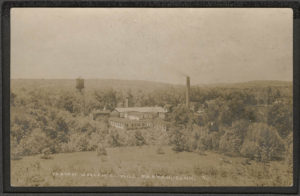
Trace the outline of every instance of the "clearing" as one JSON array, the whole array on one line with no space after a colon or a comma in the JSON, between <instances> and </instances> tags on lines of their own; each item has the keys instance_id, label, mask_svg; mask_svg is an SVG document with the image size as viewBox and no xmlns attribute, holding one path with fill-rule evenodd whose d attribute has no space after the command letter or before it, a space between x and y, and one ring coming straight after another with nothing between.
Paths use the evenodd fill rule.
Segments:
<instances>
[{"instance_id":1,"label":"clearing","mask_svg":"<svg viewBox=\"0 0 300 196\"><path fill-rule=\"evenodd\" d=\"M244 158L238 157L230 157L212 152L207 152L201 155L191 152L184 152L176 153L168 146L163 147L161 151L157 152L157 147L153 146L143 146L139 147L127 147L107 148L107 156L97 156L95 152L86 152L64 153L51 155L52 159L41 159L41 155L23 157L23 160L11 160L11 185L14 186L292 186L292 172L284 161L273 161L269 163L261 163L254 161L248 161Z\"/></svg>"}]
</instances>

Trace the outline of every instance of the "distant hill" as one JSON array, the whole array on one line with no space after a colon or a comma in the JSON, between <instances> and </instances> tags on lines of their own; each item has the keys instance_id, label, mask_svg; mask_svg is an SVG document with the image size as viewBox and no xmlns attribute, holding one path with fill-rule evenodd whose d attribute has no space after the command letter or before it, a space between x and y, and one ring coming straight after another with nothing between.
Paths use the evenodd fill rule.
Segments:
<instances>
[{"instance_id":1,"label":"distant hill","mask_svg":"<svg viewBox=\"0 0 300 196\"><path fill-rule=\"evenodd\" d=\"M144 90L151 91L157 89L171 87L179 87L183 89L184 85L178 85L166 83L149 81L135 80L128 80L106 79L85 79L85 89L90 90L112 88L116 90L122 90L126 89L137 90ZM17 88L29 88L27 87L36 88L50 88L69 89L75 89L75 79L11 79L11 85L12 89ZM238 83L222 83L210 84L198 85L190 84L193 86L206 87L210 88L214 87L229 88L243 88L260 87L277 86L282 87L287 86L291 86L293 82L285 81L272 81L264 80L266 81L260 80L262 81L253 81Z\"/></svg>"},{"instance_id":2,"label":"distant hill","mask_svg":"<svg viewBox=\"0 0 300 196\"><path fill-rule=\"evenodd\" d=\"M290 86L294 83L291 81L287 81L269 80L256 80L252 81L236 83L220 83L210 84L200 85L198 86L207 87L215 87L232 88L243 88L260 87L269 87L273 86L280 87Z\"/></svg>"},{"instance_id":3,"label":"distant hill","mask_svg":"<svg viewBox=\"0 0 300 196\"><path fill-rule=\"evenodd\" d=\"M153 90L159 88L163 88L167 87L176 86L171 84L156 82L149 81L133 80L127 80L105 79L86 79L85 82L85 89L89 90L102 89L112 88L116 90L124 89L139 90L147 89L148 90ZM71 89L75 89L75 85L76 83L75 79L12 79L11 82L11 87L14 88L30 87L37 88L50 88Z\"/></svg>"}]
</instances>

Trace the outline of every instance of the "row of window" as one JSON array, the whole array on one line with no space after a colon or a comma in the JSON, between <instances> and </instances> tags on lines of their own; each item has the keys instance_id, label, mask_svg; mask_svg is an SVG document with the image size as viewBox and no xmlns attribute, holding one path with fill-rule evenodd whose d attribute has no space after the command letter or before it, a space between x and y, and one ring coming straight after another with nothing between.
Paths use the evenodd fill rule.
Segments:
<instances>
[{"instance_id":1,"label":"row of window","mask_svg":"<svg viewBox=\"0 0 300 196\"><path fill-rule=\"evenodd\" d=\"M150 122L141 122L127 123L114 121L110 121L110 124L115 127L120 128L125 128L123 127L132 128L136 128L147 127L151 127L152 125L152 123Z\"/></svg>"},{"instance_id":2,"label":"row of window","mask_svg":"<svg viewBox=\"0 0 300 196\"><path fill-rule=\"evenodd\" d=\"M132 129L141 128L152 127L163 130L167 130L167 126L162 124L154 124L151 122L122 122L114 121L110 121L110 125L114 127L123 129L125 128Z\"/></svg>"}]
</instances>

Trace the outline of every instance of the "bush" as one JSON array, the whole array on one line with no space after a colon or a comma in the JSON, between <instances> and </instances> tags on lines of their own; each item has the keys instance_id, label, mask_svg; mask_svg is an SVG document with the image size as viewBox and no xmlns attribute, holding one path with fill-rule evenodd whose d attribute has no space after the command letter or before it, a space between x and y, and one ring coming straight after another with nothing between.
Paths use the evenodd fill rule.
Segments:
<instances>
[{"instance_id":1,"label":"bush","mask_svg":"<svg viewBox=\"0 0 300 196\"><path fill-rule=\"evenodd\" d=\"M11 150L10 156L11 160L18 160L22 159L22 149L18 146L17 139L15 137L11 136L10 139L10 152Z\"/></svg>"},{"instance_id":2,"label":"bush","mask_svg":"<svg viewBox=\"0 0 300 196\"><path fill-rule=\"evenodd\" d=\"M64 92L62 95L61 94L57 103L57 107L65 110L71 113L76 113L78 114L81 110L81 99L80 101L78 96L77 98L73 93L68 92Z\"/></svg>"},{"instance_id":3,"label":"bush","mask_svg":"<svg viewBox=\"0 0 300 196\"><path fill-rule=\"evenodd\" d=\"M54 158L50 155L44 154L39 158L44 159L52 159Z\"/></svg>"},{"instance_id":4,"label":"bush","mask_svg":"<svg viewBox=\"0 0 300 196\"><path fill-rule=\"evenodd\" d=\"M141 131L137 130L136 132L135 130L135 142L136 146L141 146L145 144L146 144L145 139L142 134Z\"/></svg>"},{"instance_id":5,"label":"bush","mask_svg":"<svg viewBox=\"0 0 300 196\"><path fill-rule=\"evenodd\" d=\"M123 145L123 141L118 132L119 131L115 129L111 129L109 132L109 133L106 138L106 142L109 146L114 147L118 147Z\"/></svg>"},{"instance_id":6,"label":"bush","mask_svg":"<svg viewBox=\"0 0 300 196\"><path fill-rule=\"evenodd\" d=\"M68 143L64 143L62 144L61 145L61 152L66 153L75 152L75 150L73 146L72 146Z\"/></svg>"},{"instance_id":7,"label":"bush","mask_svg":"<svg viewBox=\"0 0 300 196\"><path fill-rule=\"evenodd\" d=\"M292 169L293 163L293 133L291 133L287 136L286 141L286 156L285 158L290 168L291 167Z\"/></svg>"},{"instance_id":8,"label":"bush","mask_svg":"<svg viewBox=\"0 0 300 196\"><path fill-rule=\"evenodd\" d=\"M61 144L61 151L66 152L73 152L84 151L91 150L88 147L89 136L83 133L74 133L69 136L69 141L67 142L69 143Z\"/></svg>"},{"instance_id":9,"label":"bush","mask_svg":"<svg viewBox=\"0 0 300 196\"><path fill-rule=\"evenodd\" d=\"M52 159L53 157L49 154L52 154L52 152L50 148L46 148L42 150L42 156L39 158L44 159Z\"/></svg>"},{"instance_id":10,"label":"bush","mask_svg":"<svg viewBox=\"0 0 300 196\"><path fill-rule=\"evenodd\" d=\"M285 102L281 101L277 103L274 103L271 107L268 112L268 124L275 127L278 131L279 135L283 138L285 138L292 132L293 128L293 107L292 102Z\"/></svg>"},{"instance_id":11,"label":"bush","mask_svg":"<svg viewBox=\"0 0 300 196\"><path fill-rule=\"evenodd\" d=\"M99 143L104 142L104 137L103 139L101 133L92 133L89 138L88 143L88 147L87 145L88 150L96 150L99 144Z\"/></svg>"},{"instance_id":12,"label":"bush","mask_svg":"<svg viewBox=\"0 0 300 196\"><path fill-rule=\"evenodd\" d=\"M156 149L156 153L159 154L165 154L165 153L162 147L160 146Z\"/></svg>"},{"instance_id":13,"label":"bush","mask_svg":"<svg viewBox=\"0 0 300 196\"><path fill-rule=\"evenodd\" d=\"M99 144L96 150L97 154L97 156L103 156L107 155L107 152L105 147L101 144Z\"/></svg>"},{"instance_id":14,"label":"bush","mask_svg":"<svg viewBox=\"0 0 300 196\"><path fill-rule=\"evenodd\" d=\"M182 126L188 126L188 124L191 124L192 119L193 121L193 116L189 109L184 105L180 105L175 108L174 108L173 112L172 112L170 117L172 122L177 125Z\"/></svg>"},{"instance_id":15,"label":"bush","mask_svg":"<svg viewBox=\"0 0 300 196\"><path fill-rule=\"evenodd\" d=\"M228 155L237 155L239 153L240 149L240 148L242 141L237 135L235 135L234 131L230 130L227 130L223 136L221 138L219 143L219 147L220 151Z\"/></svg>"},{"instance_id":16,"label":"bush","mask_svg":"<svg viewBox=\"0 0 300 196\"><path fill-rule=\"evenodd\" d=\"M63 113L59 113L59 114L55 120L55 122L54 126L56 133L57 131L56 138L57 142L61 143L69 141L68 140L69 124L67 123L67 119L64 115Z\"/></svg>"},{"instance_id":17,"label":"bush","mask_svg":"<svg viewBox=\"0 0 300 196\"><path fill-rule=\"evenodd\" d=\"M239 120L234 122L231 127L227 128L224 129L225 132L221 137L219 141L219 151L224 153L228 155L239 155L240 153L241 147L243 143L245 135L247 132L249 124L248 122L243 120Z\"/></svg>"},{"instance_id":18,"label":"bush","mask_svg":"<svg viewBox=\"0 0 300 196\"><path fill-rule=\"evenodd\" d=\"M188 139L186 130L182 128L178 127L173 127L171 131L171 137L170 141L171 145L173 145L172 149L177 152L188 151L190 151L188 147Z\"/></svg>"},{"instance_id":19,"label":"bush","mask_svg":"<svg viewBox=\"0 0 300 196\"><path fill-rule=\"evenodd\" d=\"M25 137L21 140L19 145L18 147L22 149L22 155L30 155L37 154L41 153L43 149L47 148L49 145L49 141L47 138L45 133L40 129L34 129L30 135L26 137Z\"/></svg>"},{"instance_id":20,"label":"bush","mask_svg":"<svg viewBox=\"0 0 300 196\"><path fill-rule=\"evenodd\" d=\"M241 149L240 152L243 155L251 158L255 158L260 161L266 161L278 159L281 159L285 150L284 142L278 134L275 128L263 123L254 123L249 126L249 129L246 136Z\"/></svg>"},{"instance_id":21,"label":"bush","mask_svg":"<svg viewBox=\"0 0 300 196\"><path fill-rule=\"evenodd\" d=\"M244 156L249 157L251 159L257 159L255 160L259 159L260 153L260 148L258 144L259 143L253 142L255 141L246 140L243 144L241 148L240 153Z\"/></svg>"}]
</instances>

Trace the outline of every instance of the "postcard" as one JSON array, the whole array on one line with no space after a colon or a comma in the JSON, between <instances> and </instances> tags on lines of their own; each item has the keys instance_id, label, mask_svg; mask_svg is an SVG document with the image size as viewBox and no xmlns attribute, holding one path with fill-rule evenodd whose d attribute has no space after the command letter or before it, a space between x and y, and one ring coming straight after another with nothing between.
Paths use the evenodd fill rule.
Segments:
<instances>
[{"instance_id":1,"label":"postcard","mask_svg":"<svg viewBox=\"0 0 300 196\"><path fill-rule=\"evenodd\" d=\"M203 187L218 186L289 187L293 185L293 10L286 8L11 8L10 103L10 145L11 187L93 186L102 187L130 186L151 187Z\"/></svg>"}]
</instances>

